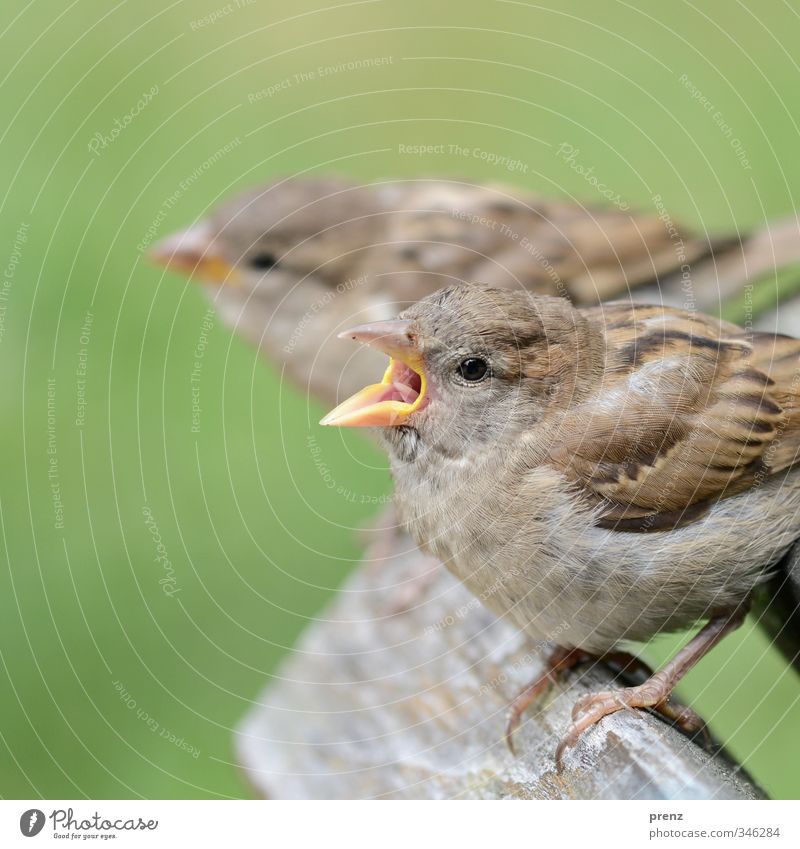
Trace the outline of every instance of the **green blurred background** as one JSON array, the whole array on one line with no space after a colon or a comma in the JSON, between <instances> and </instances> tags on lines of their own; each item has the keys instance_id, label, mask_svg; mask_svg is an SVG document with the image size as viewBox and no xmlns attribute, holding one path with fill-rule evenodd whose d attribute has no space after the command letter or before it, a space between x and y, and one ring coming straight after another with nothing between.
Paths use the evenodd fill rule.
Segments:
<instances>
[{"instance_id":1,"label":"green blurred background","mask_svg":"<svg viewBox=\"0 0 800 849\"><path fill-rule=\"evenodd\" d=\"M562 141L580 149L580 160L632 205L651 210L656 192L675 217L709 230L751 226L792 210L800 196L798 2L613 3L372 0L342 4L139 0L5 0L0 23L0 146L3 289L0 294L2 570L0 580L0 794L6 797L238 797L250 794L233 761L231 732L279 662L359 558L355 530L376 508L351 504L327 488L306 445L312 433L344 486L377 494L390 490L384 460L356 435L322 432L315 425L321 410L287 389L251 349L217 325L209 333L203 361L201 433L192 433L190 378L207 308L199 290L147 265L139 248L152 224L161 236L186 225L231 192L274 175L310 170L372 177L438 174L509 182L545 193L598 201L597 191L555 154ZM724 643L681 687L737 757L775 798L800 796L800 685L759 634L749 628ZM442 143L481 148L525 163L514 174L473 157L404 155L399 145ZM94 153L89 146L96 133L106 137L154 86L158 93L114 139ZM377 57L384 64L295 81L318 67ZM170 563L160 562L143 509L149 508ZM651 660L664 656L676 642L669 638L647 649ZM166 564L173 570L176 594L165 595ZM713 113L693 96L686 79L714 106ZM262 90L291 80L271 96Z\"/></svg>"}]
</instances>

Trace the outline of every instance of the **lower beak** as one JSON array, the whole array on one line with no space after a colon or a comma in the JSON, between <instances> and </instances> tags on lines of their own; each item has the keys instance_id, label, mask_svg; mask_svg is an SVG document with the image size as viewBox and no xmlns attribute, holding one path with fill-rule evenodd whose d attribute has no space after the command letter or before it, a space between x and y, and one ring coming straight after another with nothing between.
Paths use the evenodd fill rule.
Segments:
<instances>
[{"instance_id":1,"label":"lower beak","mask_svg":"<svg viewBox=\"0 0 800 849\"><path fill-rule=\"evenodd\" d=\"M214 235L208 224L200 222L186 230L175 233L158 242L147 254L149 260L168 269L196 277L208 282L221 283L236 279L237 273L234 267L213 247Z\"/></svg>"},{"instance_id":2,"label":"lower beak","mask_svg":"<svg viewBox=\"0 0 800 849\"><path fill-rule=\"evenodd\" d=\"M389 355L390 363L380 383L373 384L364 388L338 406L321 420L322 425L349 427L382 426L399 426L406 422L411 415L427 405L427 383L423 367L421 354L411 330L411 321L395 320L362 325L340 334L339 338L350 338L368 344Z\"/></svg>"}]
</instances>

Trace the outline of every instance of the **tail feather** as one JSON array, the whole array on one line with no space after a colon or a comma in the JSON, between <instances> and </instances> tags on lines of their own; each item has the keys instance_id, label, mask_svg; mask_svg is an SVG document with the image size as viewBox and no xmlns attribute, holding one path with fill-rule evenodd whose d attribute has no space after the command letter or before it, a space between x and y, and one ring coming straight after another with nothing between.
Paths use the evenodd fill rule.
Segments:
<instances>
[{"instance_id":1,"label":"tail feather","mask_svg":"<svg viewBox=\"0 0 800 849\"><path fill-rule=\"evenodd\" d=\"M800 218L797 214L771 222L766 226L743 236L720 241L707 258L692 269L692 280L697 294L698 306L702 309L711 309L717 307L720 301L737 293L748 283L774 271L796 263L800 263Z\"/></svg>"}]
</instances>

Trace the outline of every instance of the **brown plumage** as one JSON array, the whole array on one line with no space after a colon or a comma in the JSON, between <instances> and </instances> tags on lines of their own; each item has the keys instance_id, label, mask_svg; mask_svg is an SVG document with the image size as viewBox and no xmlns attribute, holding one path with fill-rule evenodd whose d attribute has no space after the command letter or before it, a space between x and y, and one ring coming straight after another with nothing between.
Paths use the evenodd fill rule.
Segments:
<instances>
[{"instance_id":1,"label":"brown plumage","mask_svg":"<svg viewBox=\"0 0 800 849\"><path fill-rule=\"evenodd\" d=\"M709 618L709 624L663 669L643 686L597 695L581 703L558 755L591 723L623 706L657 708L695 731L699 718L668 703L669 694L682 675L740 621L755 590L800 533L800 340L748 332L704 315L666 308L617 304L577 309L564 300L478 286L458 286L431 295L401 314L401 320L355 328L350 335L390 354L394 363L384 382L348 400L322 421L333 425L381 424L396 484L396 506L417 542L442 560L484 602L538 640L559 640L552 667L559 670L589 655L613 655L626 645ZM536 681L513 705L509 736L527 706L550 678Z\"/></svg>"},{"instance_id":2,"label":"brown plumage","mask_svg":"<svg viewBox=\"0 0 800 849\"><path fill-rule=\"evenodd\" d=\"M740 245L738 237L710 238L681 227L672 230L655 214L542 198L502 184L476 185L460 181L430 180L382 181L364 186L339 177L286 179L246 192L221 206L212 217L216 246L230 264L241 267L269 253L281 266L301 274L314 273L334 287L343 281L369 275L382 287L395 287L401 301L411 303L451 282L467 280L495 286L525 288L536 293L565 295L580 303L594 303L680 271L680 265L709 259L714 251L725 253Z\"/></svg>"},{"instance_id":3,"label":"brown plumage","mask_svg":"<svg viewBox=\"0 0 800 849\"><path fill-rule=\"evenodd\" d=\"M798 221L793 217L748 234L706 238L674 225L671 218L544 199L501 185L478 186L453 180L398 180L359 185L341 178L283 179L243 194L214 210L208 218L155 246L154 259L200 278L224 322L255 344L303 390L329 404L377 375L381 358L369 350L355 358L334 336L350 323L385 320L444 286L477 280L503 291L468 295L461 303L456 289L444 299L470 317L454 347L469 338L506 354L503 364L526 404L505 397L490 416L483 407L464 419L446 419L420 462L412 459L424 441L416 428L402 428L391 441L396 475L404 479L398 495L414 534L498 612L510 616L536 639L547 639L569 615L572 645L600 653L627 639L645 639L661 630L685 627L718 608L738 609L797 534L798 484L795 340L751 334L701 315L624 304L576 310L567 302L587 306L652 285L660 299L717 310L720 298L770 270L800 260ZM519 309L523 291L568 299L538 298L536 310ZM492 525L474 534L470 515L493 516ZM484 483L480 488L448 457L460 459ZM511 447L503 441L510 432L523 436ZM509 341L507 319L516 323L516 337ZM430 297L426 311L443 299Z\"/></svg>"},{"instance_id":4,"label":"brown plumage","mask_svg":"<svg viewBox=\"0 0 800 849\"><path fill-rule=\"evenodd\" d=\"M626 295L640 286L657 285L663 298L716 308L719 297L717 267L726 269L720 283L728 290L739 287L749 278L800 258L800 237L796 220L789 220L751 234L704 235L675 224L665 212L637 212L540 197L502 184L476 185L465 181L428 179L384 180L362 185L339 177L285 178L240 194L211 212L208 218L154 246L152 257L200 279L225 322L258 346L301 387L327 403L343 374L345 395L374 367L375 360L365 355L362 370L349 364L340 346L330 343L336 332L352 323L385 319L444 286L465 282L566 297L577 304L593 304Z\"/></svg>"},{"instance_id":5,"label":"brown plumage","mask_svg":"<svg viewBox=\"0 0 800 849\"><path fill-rule=\"evenodd\" d=\"M800 446L800 342L793 338L760 333L746 334L742 328L701 315L668 308L611 304L583 312L589 321L603 324L606 350L603 383L587 403L575 405L564 423L563 438L551 453L552 463L599 501L603 525L629 530L661 529L696 519L714 499L735 493L795 464Z\"/></svg>"}]
</instances>

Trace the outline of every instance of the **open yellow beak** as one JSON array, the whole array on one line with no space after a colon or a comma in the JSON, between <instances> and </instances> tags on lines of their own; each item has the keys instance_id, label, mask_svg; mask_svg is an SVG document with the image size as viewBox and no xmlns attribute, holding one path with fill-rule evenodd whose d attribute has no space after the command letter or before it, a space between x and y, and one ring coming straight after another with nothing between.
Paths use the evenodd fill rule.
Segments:
<instances>
[{"instance_id":1,"label":"open yellow beak","mask_svg":"<svg viewBox=\"0 0 800 849\"><path fill-rule=\"evenodd\" d=\"M423 367L421 354L411 332L411 321L393 320L362 325L339 334L339 338L351 338L381 350L390 357L390 363L380 383L369 385L346 400L323 418L319 424L340 427L395 426L402 425L411 415L424 407L427 402L427 383Z\"/></svg>"},{"instance_id":2,"label":"open yellow beak","mask_svg":"<svg viewBox=\"0 0 800 849\"><path fill-rule=\"evenodd\" d=\"M235 282L238 278L238 272L215 248L213 234L209 226L201 221L188 229L173 234L156 243L148 253L147 258L156 264L165 266L169 269L209 282L221 284L227 282Z\"/></svg>"}]
</instances>

